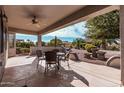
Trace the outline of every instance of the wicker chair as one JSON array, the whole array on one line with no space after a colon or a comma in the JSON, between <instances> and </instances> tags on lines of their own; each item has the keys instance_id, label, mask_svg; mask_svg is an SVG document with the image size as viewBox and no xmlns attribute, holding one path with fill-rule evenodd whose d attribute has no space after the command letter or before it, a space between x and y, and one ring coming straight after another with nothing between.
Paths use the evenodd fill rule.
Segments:
<instances>
[{"instance_id":1,"label":"wicker chair","mask_svg":"<svg viewBox=\"0 0 124 93\"><path fill-rule=\"evenodd\" d=\"M65 52L67 53L62 57L58 60L60 60L64 61L65 63L66 61L69 68L69 61L70 51L67 51L69 52Z\"/></svg>"},{"instance_id":2,"label":"wicker chair","mask_svg":"<svg viewBox=\"0 0 124 93\"><path fill-rule=\"evenodd\" d=\"M38 59L37 68L38 70L39 63L40 61L43 62L41 61L46 59L45 58L43 54L42 50L36 50L36 54Z\"/></svg>"},{"instance_id":3,"label":"wicker chair","mask_svg":"<svg viewBox=\"0 0 124 93\"><path fill-rule=\"evenodd\" d=\"M57 63L58 63L57 60L57 56L56 52L52 51L47 51L49 52L45 52L46 65L45 66L45 72L47 72L49 67L51 67L51 65L55 65L58 66Z\"/></svg>"}]
</instances>

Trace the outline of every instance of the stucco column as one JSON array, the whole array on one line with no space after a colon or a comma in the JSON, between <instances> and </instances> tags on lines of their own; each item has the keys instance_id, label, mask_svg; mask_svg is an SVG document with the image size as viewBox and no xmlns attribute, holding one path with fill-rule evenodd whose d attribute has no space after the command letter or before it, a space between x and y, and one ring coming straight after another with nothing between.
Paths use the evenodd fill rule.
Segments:
<instances>
[{"instance_id":1,"label":"stucco column","mask_svg":"<svg viewBox=\"0 0 124 93\"><path fill-rule=\"evenodd\" d=\"M42 45L42 39L41 41L42 37L41 35L38 35L38 47L41 47Z\"/></svg>"},{"instance_id":2,"label":"stucco column","mask_svg":"<svg viewBox=\"0 0 124 93\"><path fill-rule=\"evenodd\" d=\"M120 8L120 35L121 43L121 47L120 52L121 50L121 81L123 86L124 84L124 5L121 5Z\"/></svg>"}]
</instances>

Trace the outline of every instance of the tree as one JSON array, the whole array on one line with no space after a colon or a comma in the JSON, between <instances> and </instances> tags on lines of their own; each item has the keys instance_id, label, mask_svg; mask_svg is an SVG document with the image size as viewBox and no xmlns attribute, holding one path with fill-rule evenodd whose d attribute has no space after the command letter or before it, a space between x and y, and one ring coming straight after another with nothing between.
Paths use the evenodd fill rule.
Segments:
<instances>
[{"instance_id":1,"label":"tree","mask_svg":"<svg viewBox=\"0 0 124 93\"><path fill-rule=\"evenodd\" d=\"M42 46L45 46L46 44L46 42L42 41Z\"/></svg>"},{"instance_id":2,"label":"tree","mask_svg":"<svg viewBox=\"0 0 124 93\"><path fill-rule=\"evenodd\" d=\"M109 13L102 15L99 16L94 18L87 21L86 26L88 29L88 30L85 34L86 37L89 38L94 39L98 39L102 41L102 45L105 50L106 46L106 42L110 41L109 42L113 40L111 39L115 39L119 38L119 34L120 36L119 31L119 11L117 10L115 11L113 11Z\"/></svg>"},{"instance_id":3,"label":"tree","mask_svg":"<svg viewBox=\"0 0 124 93\"><path fill-rule=\"evenodd\" d=\"M85 40L84 40L80 38L75 38L77 39L73 40L72 45L79 49L80 47L81 49L82 44L85 43Z\"/></svg>"},{"instance_id":4,"label":"tree","mask_svg":"<svg viewBox=\"0 0 124 93\"><path fill-rule=\"evenodd\" d=\"M62 44L63 43L62 40L58 39L55 35L55 38L51 40L50 41L48 44L50 46L55 46L55 47Z\"/></svg>"},{"instance_id":5,"label":"tree","mask_svg":"<svg viewBox=\"0 0 124 93\"><path fill-rule=\"evenodd\" d=\"M41 42L42 46L45 46L46 44L46 42L42 41ZM38 42L36 42L36 46L38 46Z\"/></svg>"},{"instance_id":6,"label":"tree","mask_svg":"<svg viewBox=\"0 0 124 93\"><path fill-rule=\"evenodd\" d=\"M29 47L34 46L36 45L32 42L16 42L16 47L25 48L31 48Z\"/></svg>"}]
</instances>

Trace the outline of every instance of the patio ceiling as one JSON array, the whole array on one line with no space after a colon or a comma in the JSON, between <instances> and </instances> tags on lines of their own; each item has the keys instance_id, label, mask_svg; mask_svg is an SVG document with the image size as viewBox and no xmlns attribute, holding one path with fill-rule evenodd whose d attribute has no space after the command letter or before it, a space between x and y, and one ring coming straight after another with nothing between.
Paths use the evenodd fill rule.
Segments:
<instances>
[{"instance_id":1,"label":"patio ceiling","mask_svg":"<svg viewBox=\"0 0 124 93\"><path fill-rule=\"evenodd\" d=\"M83 7L85 6L79 5L80 6L76 5L69 5L71 6L64 5L60 6L56 5L42 5L38 6L36 5L32 6L34 5L20 6L13 5L11 6L4 6L5 11L8 18L8 24L9 28L14 29L14 28L24 30L28 32L34 32L34 33L44 29L44 28L48 27L57 21L61 19L78 10ZM34 12L40 15L42 15L44 16L37 19L40 20L41 23L40 28L38 28L32 25L27 25L31 23L32 18L28 18L29 12Z\"/></svg>"},{"instance_id":2,"label":"patio ceiling","mask_svg":"<svg viewBox=\"0 0 124 93\"><path fill-rule=\"evenodd\" d=\"M8 5L4 6L5 11L8 18L8 23L9 31L12 31L17 33L34 34L44 34L49 32L54 31L61 28L75 23L78 22L89 19L101 14L106 13L113 10L118 9L118 6L102 5L93 5L89 6L79 5L47 5L33 6L29 5L23 6L25 5L17 6L15 5L7 6ZM38 28L32 25L27 25L31 23L32 18L27 16L30 12L34 12L39 14L43 16L37 19L40 20L40 28Z\"/></svg>"}]
</instances>

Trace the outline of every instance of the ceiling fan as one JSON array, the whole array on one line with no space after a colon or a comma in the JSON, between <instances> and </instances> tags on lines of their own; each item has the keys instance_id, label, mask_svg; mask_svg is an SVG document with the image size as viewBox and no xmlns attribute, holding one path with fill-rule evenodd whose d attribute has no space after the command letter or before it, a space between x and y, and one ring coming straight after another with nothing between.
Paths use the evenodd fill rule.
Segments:
<instances>
[{"instance_id":1,"label":"ceiling fan","mask_svg":"<svg viewBox=\"0 0 124 93\"><path fill-rule=\"evenodd\" d=\"M32 21L29 22L31 23L29 23L26 25L34 26L38 28L40 28L42 24L41 23L41 19L46 18L46 17L47 16L42 14L42 12L41 8L42 10L41 6L31 6L27 7L23 7L24 15L22 16Z\"/></svg>"},{"instance_id":2,"label":"ceiling fan","mask_svg":"<svg viewBox=\"0 0 124 93\"><path fill-rule=\"evenodd\" d=\"M32 26L32 25L38 28L42 27L41 26L41 24L39 23L41 23L36 16L33 16L31 22L26 25L28 25Z\"/></svg>"}]
</instances>

